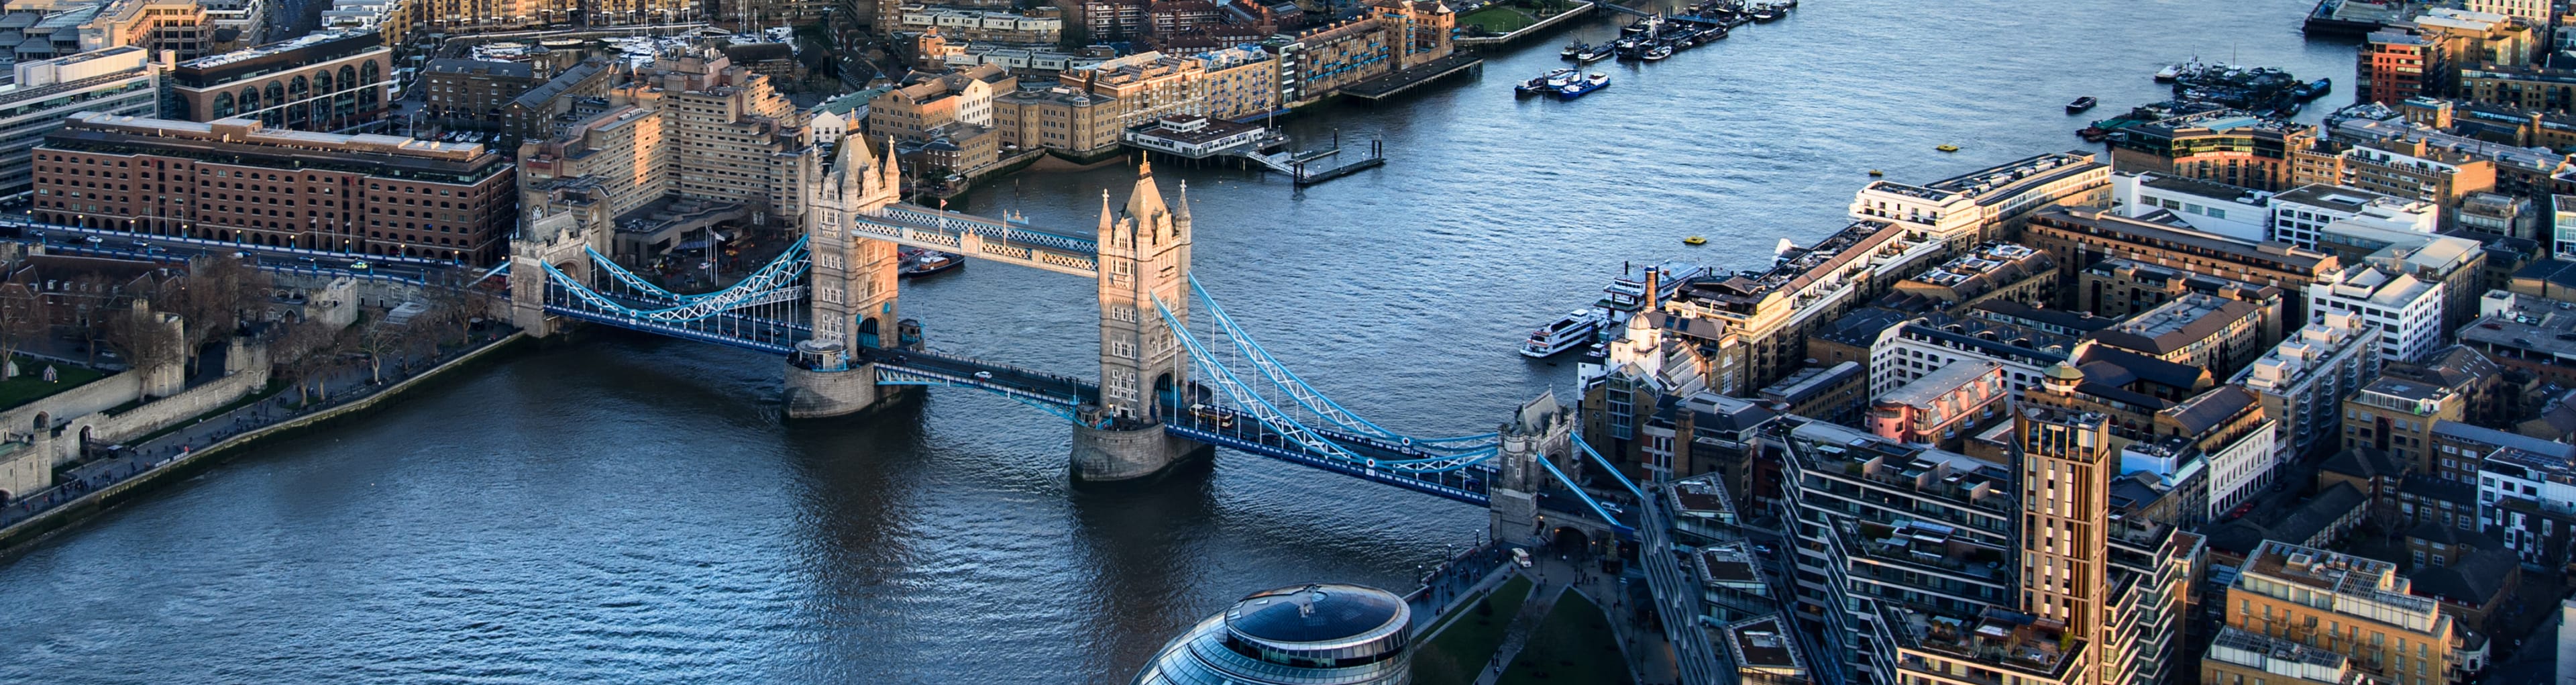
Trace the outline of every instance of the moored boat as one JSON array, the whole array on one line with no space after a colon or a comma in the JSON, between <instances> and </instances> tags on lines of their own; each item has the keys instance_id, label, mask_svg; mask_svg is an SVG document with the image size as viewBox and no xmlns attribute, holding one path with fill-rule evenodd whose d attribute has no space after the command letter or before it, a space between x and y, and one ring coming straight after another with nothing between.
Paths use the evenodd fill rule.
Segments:
<instances>
[{"instance_id":1,"label":"moored boat","mask_svg":"<svg viewBox=\"0 0 2576 685\"><path fill-rule=\"evenodd\" d=\"M1578 63L1588 64L1610 58L1614 53L1613 47L1606 43L1592 46L1585 51L1579 53L1576 57Z\"/></svg>"},{"instance_id":2,"label":"moored boat","mask_svg":"<svg viewBox=\"0 0 2576 685\"><path fill-rule=\"evenodd\" d=\"M1606 87L1609 82L1609 74L1602 72L1593 72L1578 80L1575 80L1562 87L1559 91L1559 98L1566 100L1572 100Z\"/></svg>"},{"instance_id":3,"label":"moored boat","mask_svg":"<svg viewBox=\"0 0 2576 685\"><path fill-rule=\"evenodd\" d=\"M1533 358L1544 358L1592 344L1606 318L1600 310L1587 308L1575 311L1532 332L1519 349L1522 355Z\"/></svg>"},{"instance_id":4,"label":"moored boat","mask_svg":"<svg viewBox=\"0 0 2576 685\"><path fill-rule=\"evenodd\" d=\"M2108 131L2098 126L2089 126L2077 131L2077 133L2080 137L2089 142L2102 142L2108 137Z\"/></svg>"},{"instance_id":5,"label":"moored boat","mask_svg":"<svg viewBox=\"0 0 2576 685\"><path fill-rule=\"evenodd\" d=\"M2160 83L2170 83L2176 80L2184 65L2179 63L2166 66L2154 75L2154 81Z\"/></svg>"},{"instance_id":6,"label":"moored boat","mask_svg":"<svg viewBox=\"0 0 2576 685\"><path fill-rule=\"evenodd\" d=\"M940 252L925 252L906 262L899 268L898 275L902 277L921 277L948 271L961 267L966 262L962 254Z\"/></svg>"},{"instance_id":7,"label":"moored boat","mask_svg":"<svg viewBox=\"0 0 2576 685\"><path fill-rule=\"evenodd\" d=\"M1642 59L1649 61L1660 61L1671 56L1673 52L1673 48L1668 45L1658 45L1644 52Z\"/></svg>"},{"instance_id":8,"label":"moored boat","mask_svg":"<svg viewBox=\"0 0 2576 685\"><path fill-rule=\"evenodd\" d=\"M1589 45L1579 42L1575 42L1567 44L1560 52L1560 56L1564 58L1572 58Z\"/></svg>"},{"instance_id":9,"label":"moored boat","mask_svg":"<svg viewBox=\"0 0 2576 685\"><path fill-rule=\"evenodd\" d=\"M1515 86L1516 92L1521 95L1534 95L1555 92L1571 81L1578 70L1570 68L1560 68L1520 83Z\"/></svg>"},{"instance_id":10,"label":"moored boat","mask_svg":"<svg viewBox=\"0 0 2576 685\"><path fill-rule=\"evenodd\" d=\"M2070 114L2074 114L2083 112L2093 108L2098 104L2097 98L2090 96L2082 96L2066 105L2066 112Z\"/></svg>"}]
</instances>

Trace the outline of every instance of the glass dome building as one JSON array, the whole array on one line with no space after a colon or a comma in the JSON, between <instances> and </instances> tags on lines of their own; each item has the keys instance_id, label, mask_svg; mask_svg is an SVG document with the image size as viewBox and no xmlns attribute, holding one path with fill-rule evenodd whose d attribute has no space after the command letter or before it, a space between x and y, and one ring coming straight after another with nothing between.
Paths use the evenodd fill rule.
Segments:
<instances>
[{"instance_id":1,"label":"glass dome building","mask_svg":"<svg viewBox=\"0 0 2576 685\"><path fill-rule=\"evenodd\" d=\"M1132 682L1136 685L1220 685L1244 683L1294 685L1404 685L1410 682L1409 660L1410 608L1403 598L1383 590L1350 584L1309 584L1253 593L1166 644Z\"/></svg>"}]
</instances>

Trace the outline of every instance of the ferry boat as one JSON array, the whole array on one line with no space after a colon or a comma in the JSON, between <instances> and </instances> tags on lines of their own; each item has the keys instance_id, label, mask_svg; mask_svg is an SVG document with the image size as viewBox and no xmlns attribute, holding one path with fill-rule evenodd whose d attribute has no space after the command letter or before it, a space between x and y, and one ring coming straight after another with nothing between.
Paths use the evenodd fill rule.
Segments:
<instances>
[{"instance_id":1,"label":"ferry boat","mask_svg":"<svg viewBox=\"0 0 2576 685\"><path fill-rule=\"evenodd\" d=\"M1544 358L1593 343L1605 319L1599 310L1587 308L1575 311L1532 332L1520 349L1522 355L1533 358Z\"/></svg>"},{"instance_id":2,"label":"ferry boat","mask_svg":"<svg viewBox=\"0 0 2576 685\"><path fill-rule=\"evenodd\" d=\"M1571 68L1561 68L1517 84L1515 88L1517 93L1523 96L1557 92L1570 83L1579 71Z\"/></svg>"},{"instance_id":3,"label":"ferry boat","mask_svg":"<svg viewBox=\"0 0 2576 685\"><path fill-rule=\"evenodd\" d=\"M1644 52L1642 58L1646 61L1660 61L1671 56L1673 52L1673 48L1668 45L1658 45Z\"/></svg>"},{"instance_id":4,"label":"ferry boat","mask_svg":"<svg viewBox=\"0 0 2576 685\"><path fill-rule=\"evenodd\" d=\"M1609 83L1609 74L1601 72L1593 72L1578 80L1573 81L1559 89L1559 98L1566 100L1572 100L1606 87Z\"/></svg>"},{"instance_id":5,"label":"ferry boat","mask_svg":"<svg viewBox=\"0 0 2576 685\"><path fill-rule=\"evenodd\" d=\"M2094 97L2090 96L2083 96L2067 104L2065 108L2067 113L2071 114L2075 114L2083 112L2093 108L2098 104L2098 100Z\"/></svg>"},{"instance_id":6,"label":"ferry boat","mask_svg":"<svg viewBox=\"0 0 2576 685\"><path fill-rule=\"evenodd\" d=\"M940 252L926 252L905 262L898 272L899 277L919 277L931 275L959 268L965 263L963 254Z\"/></svg>"}]
</instances>

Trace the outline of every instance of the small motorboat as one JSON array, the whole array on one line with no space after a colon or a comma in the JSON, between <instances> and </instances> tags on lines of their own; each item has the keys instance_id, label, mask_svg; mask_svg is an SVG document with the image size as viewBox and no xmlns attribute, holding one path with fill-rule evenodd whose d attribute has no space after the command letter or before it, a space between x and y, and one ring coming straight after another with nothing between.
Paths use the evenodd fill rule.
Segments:
<instances>
[{"instance_id":1,"label":"small motorboat","mask_svg":"<svg viewBox=\"0 0 2576 685\"><path fill-rule=\"evenodd\" d=\"M1588 64L1610 58L1615 53L1612 45L1606 43L1592 46L1585 51L1578 53L1576 59L1579 63Z\"/></svg>"},{"instance_id":2,"label":"small motorboat","mask_svg":"<svg viewBox=\"0 0 2576 685\"><path fill-rule=\"evenodd\" d=\"M1570 43L1560 50L1560 56L1563 58L1571 59L1588 47L1588 45L1580 42Z\"/></svg>"},{"instance_id":3,"label":"small motorboat","mask_svg":"<svg viewBox=\"0 0 2576 685\"><path fill-rule=\"evenodd\" d=\"M2184 65L2179 63L2168 65L2154 74L2154 81L2158 83L2170 83L2175 81L2178 77Z\"/></svg>"},{"instance_id":4,"label":"small motorboat","mask_svg":"<svg viewBox=\"0 0 2576 685\"><path fill-rule=\"evenodd\" d=\"M964 255L944 252L927 252L902 265L898 272L899 276L908 278L927 276L955 269L960 267L965 263Z\"/></svg>"},{"instance_id":5,"label":"small motorboat","mask_svg":"<svg viewBox=\"0 0 2576 685\"><path fill-rule=\"evenodd\" d=\"M2108 131L2097 126L2089 126L2077 131L2078 135L2088 142L2102 142L2108 137Z\"/></svg>"},{"instance_id":6,"label":"small motorboat","mask_svg":"<svg viewBox=\"0 0 2576 685\"><path fill-rule=\"evenodd\" d=\"M1578 72L1571 68L1560 68L1520 83L1515 86L1516 93L1520 95L1536 95L1556 92L1568 84Z\"/></svg>"},{"instance_id":7,"label":"small motorboat","mask_svg":"<svg viewBox=\"0 0 2576 685\"><path fill-rule=\"evenodd\" d=\"M1603 72L1593 72L1577 80L1573 80L1559 90L1559 98L1566 100L1572 100L1607 86L1610 78L1608 74Z\"/></svg>"},{"instance_id":8,"label":"small motorboat","mask_svg":"<svg viewBox=\"0 0 2576 685\"><path fill-rule=\"evenodd\" d=\"M1669 57L1673 54L1673 48L1668 45L1658 45L1648 50L1643 54L1642 58L1647 61L1660 61Z\"/></svg>"},{"instance_id":9,"label":"small motorboat","mask_svg":"<svg viewBox=\"0 0 2576 685\"><path fill-rule=\"evenodd\" d=\"M1752 19L1757 22L1769 22L1781 18L1784 14L1778 9L1769 5L1762 5L1754 8L1751 13Z\"/></svg>"},{"instance_id":10,"label":"small motorboat","mask_svg":"<svg viewBox=\"0 0 2576 685\"><path fill-rule=\"evenodd\" d=\"M1871 169L1866 173L1872 177L1880 177L1884 176L1883 171L1878 169Z\"/></svg>"},{"instance_id":11,"label":"small motorboat","mask_svg":"<svg viewBox=\"0 0 2576 685\"><path fill-rule=\"evenodd\" d=\"M2066 105L2065 109L2068 114L2075 114L2083 112L2093 108L2098 104L2098 100L2094 97L2090 96L2082 96Z\"/></svg>"},{"instance_id":12,"label":"small motorboat","mask_svg":"<svg viewBox=\"0 0 2576 685\"><path fill-rule=\"evenodd\" d=\"M1687 245L1697 246L1706 244L1707 241L1704 237L1695 235L1684 238L1683 242Z\"/></svg>"},{"instance_id":13,"label":"small motorboat","mask_svg":"<svg viewBox=\"0 0 2576 685\"><path fill-rule=\"evenodd\" d=\"M1956 152L1960 150L1960 148L1953 144L1943 144L1935 147L1936 151L1947 152Z\"/></svg>"}]
</instances>

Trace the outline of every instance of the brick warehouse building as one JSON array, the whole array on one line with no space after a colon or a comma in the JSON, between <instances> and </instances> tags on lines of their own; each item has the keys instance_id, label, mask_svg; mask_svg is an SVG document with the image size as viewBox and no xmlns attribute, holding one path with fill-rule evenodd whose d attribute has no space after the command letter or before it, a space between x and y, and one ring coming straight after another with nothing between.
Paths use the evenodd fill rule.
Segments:
<instances>
[{"instance_id":1,"label":"brick warehouse building","mask_svg":"<svg viewBox=\"0 0 2576 685\"><path fill-rule=\"evenodd\" d=\"M205 123L85 114L74 115L34 150L34 216L39 222L263 245L445 259L487 266L503 258L516 211L515 167L486 146L373 135L345 135L269 129L255 120L237 118Z\"/></svg>"}]
</instances>

